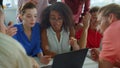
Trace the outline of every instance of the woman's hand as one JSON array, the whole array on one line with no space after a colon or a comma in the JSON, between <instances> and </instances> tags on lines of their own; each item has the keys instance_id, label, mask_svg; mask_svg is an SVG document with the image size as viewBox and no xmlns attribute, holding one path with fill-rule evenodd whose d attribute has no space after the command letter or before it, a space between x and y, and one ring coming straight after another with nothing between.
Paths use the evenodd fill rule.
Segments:
<instances>
[{"instance_id":1,"label":"woman's hand","mask_svg":"<svg viewBox=\"0 0 120 68\"><path fill-rule=\"evenodd\" d=\"M46 56L48 55L44 56L41 56L40 58L40 62L44 64L48 64L50 62L51 58L51 56Z\"/></svg>"},{"instance_id":2,"label":"woman's hand","mask_svg":"<svg viewBox=\"0 0 120 68\"><path fill-rule=\"evenodd\" d=\"M70 37L70 40L69 40L71 47L72 45L73 50L79 50L80 48L78 44L77 43L77 39L73 38L75 37Z\"/></svg>"},{"instance_id":3,"label":"woman's hand","mask_svg":"<svg viewBox=\"0 0 120 68\"><path fill-rule=\"evenodd\" d=\"M35 59L31 57L32 63L33 68L40 68L39 64L37 63Z\"/></svg>"},{"instance_id":4,"label":"woman's hand","mask_svg":"<svg viewBox=\"0 0 120 68\"><path fill-rule=\"evenodd\" d=\"M85 28L89 28L90 24L91 17L90 13L87 12L85 16L83 18L83 27Z\"/></svg>"}]
</instances>

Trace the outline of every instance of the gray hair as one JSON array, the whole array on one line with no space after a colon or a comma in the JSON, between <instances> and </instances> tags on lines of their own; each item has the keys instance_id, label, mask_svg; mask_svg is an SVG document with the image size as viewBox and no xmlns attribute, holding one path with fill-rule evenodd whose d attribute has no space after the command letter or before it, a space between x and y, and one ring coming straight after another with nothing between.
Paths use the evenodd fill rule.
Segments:
<instances>
[{"instance_id":1,"label":"gray hair","mask_svg":"<svg viewBox=\"0 0 120 68\"><path fill-rule=\"evenodd\" d=\"M27 56L25 51L21 44L19 43L11 37L8 36L1 33L0 34L0 68L32 68L32 66L30 58Z\"/></svg>"}]
</instances>

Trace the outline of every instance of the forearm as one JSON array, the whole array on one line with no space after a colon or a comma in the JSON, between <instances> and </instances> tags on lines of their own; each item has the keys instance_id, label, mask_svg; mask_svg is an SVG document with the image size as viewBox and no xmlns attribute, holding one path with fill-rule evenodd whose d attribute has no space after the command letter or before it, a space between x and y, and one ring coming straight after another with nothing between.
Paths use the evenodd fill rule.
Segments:
<instances>
[{"instance_id":1,"label":"forearm","mask_svg":"<svg viewBox=\"0 0 120 68\"><path fill-rule=\"evenodd\" d=\"M101 59L99 59L99 68L113 68L114 67L113 64L105 60Z\"/></svg>"},{"instance_id":2,"label":"forearm","mask_svg":"<svg viewBox=\"0 0 120 68\"><path fill-rule=\"evenodd\" d=\"M44 50L44 54L47 55L49 55L53 58L56 54L56 53L49 50Z\"/></svg>"},{"instance_id":3,"label":"forearm","mask_svg":"<svg viewBox=\"0 0 120 68\"><path fill-rule=\"evenodd\" d=\"M72 50L76 50L75 51L80 49L80 48L78 44L73 44L76 46L72 47L74 49Z\"/></svg>"},{"instance_id":4,"label":"forearm","mask_svg":"<svg viewBox=\"0 0 120 68\"><path fill-rule=\"evenodd\" d=\"M0 32L5 33L6 33L6 27L4 23L5 17L4 18L4 14L1 10L0 12Z\"/></svg>"},{"instance_id":5,"label":"forearm","mask_svg":"<svg viewBox=\"0 0 120 68\"><path fill-rule=\"evenodd\" d=\"M72 46L72 50L79 50L80 48L77 42L77 39L73 38L75 37L70 37L70 45Z\"/></svg>"},{"instance_id":6,"label":"forearm","mask_svg":"<svg viewBox=\"0 0 120 68\"><path fill-rule=\"evenodd\" d=\"M84 27L83 25L83 31L81 35L81 37L78 41L80 48L85 48L87 43L87 40L88 30L90 23L91 15L88 13L87 12L83 19L83 23Z\"/></svg>"},{"instance_id":7,"label":"forearm","mask_svg":"<svg viewBox=\"0 0 120 68\"><path fill-rule=\"evenodd\" d=\"M81 37L78 41L78 43L81 49L84 48L86 48L87 40L88 28L83 28L83 33L82 31Z\"/></svg>"},{"instance_id":8,"label":"forearm","mask_svg":"<svg viewBox=\"0 0 120 68\"><path fill-rule=\"evenodd\" d=\"M6 33L6 27L3 22L0 22L0 32L4 33L5 35Z\"/></svg>"}]
</instances>

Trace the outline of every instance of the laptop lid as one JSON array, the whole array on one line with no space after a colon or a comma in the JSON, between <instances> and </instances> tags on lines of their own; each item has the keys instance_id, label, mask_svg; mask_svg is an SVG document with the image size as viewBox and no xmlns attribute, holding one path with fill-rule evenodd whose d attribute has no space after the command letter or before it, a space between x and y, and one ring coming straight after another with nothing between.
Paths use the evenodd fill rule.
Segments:
<instances>
[{"instance_id":1,"label":"laptop lid","mask_svg":"<svg viewBox=\"0 0 120 68\"><path fill-rule=\"evenodd\" d=\"M53 60L53 63L52 68L82 68L84 62L88 49L81 49L81 50L69 52L69 53L60 54L55 56Z\"/></svg>"}]
</instances>

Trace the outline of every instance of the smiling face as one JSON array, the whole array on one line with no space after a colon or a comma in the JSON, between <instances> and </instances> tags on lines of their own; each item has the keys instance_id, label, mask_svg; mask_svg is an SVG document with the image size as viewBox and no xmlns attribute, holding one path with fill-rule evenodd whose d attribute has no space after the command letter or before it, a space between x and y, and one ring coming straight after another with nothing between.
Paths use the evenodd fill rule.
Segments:
<instances>
[{"instance_id":1,"label":"smiling face","mask_svg":"<svg viewBox=\"0 0 120 68\"><path fill-rule=\"evenodd\" d=\"M53 11L50 12L50 16L49 17L50 23L54 31L60 31L62 28L63 23L63 19L60 15L59 12L53 10Z\"/></svg>"},{"instance_id":2,"label":"smiling face","mask_svg":"<svg viewBox=\"0 0 120 68\"><path fill-rule=\"evenodd\" d=\"M99 24L98 26L101 33L103 33L108 26L109 26L110 22L108 19L110 17L104 17L101 12L100 14L99 12L97 20Z\"/></svg>"},{"instance_id":3,"label":"smiling face","mask_svg":"<svg viewBox=\"0 0 120 68\"><path fill-rule=\"evenodd\" d=\"M33 9L26 9L24 15L23 13L22 18L23 24L29 27L33 27L35 25L37 17L37 12L36 8L31 8Z\"/></svg>"}]
</instances>

